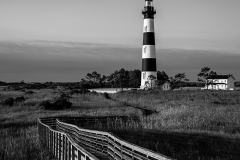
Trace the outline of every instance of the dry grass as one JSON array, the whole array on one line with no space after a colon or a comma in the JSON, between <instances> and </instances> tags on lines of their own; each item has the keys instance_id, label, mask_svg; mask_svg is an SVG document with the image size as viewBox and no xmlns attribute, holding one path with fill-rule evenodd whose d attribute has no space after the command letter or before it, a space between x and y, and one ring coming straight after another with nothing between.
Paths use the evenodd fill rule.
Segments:
<instances>
[{"instance_id":1,"label":"dry grass","mask_svg":"<svg viewBox=\"0 0 240 160\"><path fill-rule=\"evenodd\" d=\"M0 92L0 101L10 97L17 98L15 97L24 96L26 99L26 101L19 103L15 103L12 107L0 105L0 143L1 141L0 150L0 160L34 160L32 159L40 160L49 160L54 158L43 148L42 148L38 140L37 128L36 124L37 118L41 117L54 116L80 116L89 115L93 116L108 115L136 115L137 110L132 108L127 108L119 105L118 103L107 100L100 95L94 94L79 95L75 95L70 99L73 104L73 108L67 110L53 111L47 111L38 105L42 101L55 98L55 97L59 96L59 93L48 90L35 90L33 94L25 94L24 92L6 91Z\"/></svg>"},{"instance_id":2,"label":"dry grass","mask_svg":"<svg viewBox=\"0 0 240 160\"><path fill-rule=\"evenodd\" d=\"M142 123L145 129L163 130L178 131L178 130L191 131L191 130L196 131L217 132L225 134L240 134L240 92L226 91L177 91L173 92L171 91L167 92L159 91L150 91L146 92L125 92L112 95L112 98L116 99L119 101L128 103L136 106L145 107L156 110L157 113L147 117L148 118L142 117Z\"/></svg>"},{"instance_id":3,"label":"dry grass","mask_svg":"<svg viewBox=\"0 0 240 160\"><path fill-rule=\"evenodd\" d=\"M27 98L25 102L15 103L12 107L0 105L0 141L4 145L0 145L0 160L21 159L35 159L44 160L53 159L49 153L40 146L38 139L36 119L40 117L55 116L111 116L115 115L120 116L137 116L141 119L140 123L131 123L111 126L110 130L119 136L131 142L156 151L171 157L179 159L217 159L221 160L230 159L239 159L240 141L240 92L227 92L221 91L217 92L207 91L186 91L166 92L158 91L136 92L126 92L110 95L116 100L138 106L145 106L158 112L147 117L143 116L140 110L122 105L116 101L104 98L104 96L99 94L74 94L70 100L73 105L70 109L57 111L45 110L38 105L42 101L52 99L59 96L58 92L50 90L35 90L33 95L22 92L0 91L0 101L10 97L15 98L21 96ZM97 124L102 128L101 124Z\"/></svg>"},{"instance_id":4,"label":"dry grass","mask_svg":"<svg viewBox=\"0 0 240 160\"><path fill-rule=\"evenodd\" d=\"M138 92L124 92L115 94L111 96L115 100L140 107L144 107L155 110L158 112L147 117L142 117L141 122L141 127L144 130L111 131L124 139L139 145L177 159L197 159L202 160L217 159L221 160L240 159L240 92L232 91L170 91L166 92L160 91L140 91Z\"/></svg>"},{"instance_id":5,"label":"dry grass","mask_svg":"<svg viewBox=\"0 0 240 160\"><path fill-rule=\"evenodd\" d=\"M38 136L36 133L36 126L34 125L29 125L27 124L23 125L19 124L14 126L14 124L10 124L8 125L4 125L4 126L0 131L0 139L1 143L0 148L0 159L3 160L11 160L15 159L20 160L48 160L53 159L53 158L49 152L41 148L40 144L38 140Z\"/></svg>"}]
</instances>

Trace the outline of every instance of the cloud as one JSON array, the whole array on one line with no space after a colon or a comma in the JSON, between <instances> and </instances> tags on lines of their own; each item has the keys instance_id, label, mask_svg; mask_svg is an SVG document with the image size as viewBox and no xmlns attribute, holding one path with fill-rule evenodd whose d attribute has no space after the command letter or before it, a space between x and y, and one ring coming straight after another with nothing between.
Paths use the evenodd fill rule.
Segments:
<instances>
[{"instance_id":1,"label":"cloud","mask_svg":"<svg viewBox=\"0 0 240 160\"><path fill-rule=\"evenodd\" d=\"M87 73L95 71L107 75L118 69L124 68L129 70L132 69L141 69L141 45L139 48L127 46L108 45L84 43L66 42L31 41L29 42L0 42L0 81L18 81L22 80L29 81L80 81ZM240 66L240 55L236 54L220 53L213 51L190 50L170 49L157 49L157 54L158 70L164 70L169 76L173 76L178 73L185 72L188 78L194 81L198 72L199 72L201 68L207 66L221 74L233 73L236 78L240 78L239 70Z\"/></svg>"}]
</instances>

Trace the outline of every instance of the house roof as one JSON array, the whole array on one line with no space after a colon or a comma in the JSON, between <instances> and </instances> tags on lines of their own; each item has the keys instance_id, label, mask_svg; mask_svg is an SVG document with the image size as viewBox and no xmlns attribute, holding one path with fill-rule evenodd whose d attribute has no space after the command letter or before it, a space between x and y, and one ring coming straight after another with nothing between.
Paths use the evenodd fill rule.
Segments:
<instances>
[{"instance_id":1,"label":"house roof","mask_svg":"<svg viewBox=\"0 0 240 160\"><path fill-rule=\"evenodd\" d=\"M231 76L235 81L235 79L232 74L227 74L229 75L214 75L208 78L211 79L229 79Z\"/></svg>"}]
</instances>

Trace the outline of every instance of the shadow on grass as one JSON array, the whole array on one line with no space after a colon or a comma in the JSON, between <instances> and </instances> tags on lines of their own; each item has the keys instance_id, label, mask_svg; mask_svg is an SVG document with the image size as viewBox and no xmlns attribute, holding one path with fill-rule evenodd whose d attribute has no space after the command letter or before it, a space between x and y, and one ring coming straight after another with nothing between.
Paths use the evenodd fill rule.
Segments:
<instances>
[{"instance_id":1,"label":"shadow on grass","mask_svg":"<svg viewBox=\"0 0 240 160\"><path fill-rule=\"evenodd\" d=\"M202 160L215 159L221 160L240 159L240 139L227 138L223 137L200 133L183 133L169 132L137 131L128 131L109 131L127 141L149 149L167 156L179 159L191 160L194 159Z\"/></svg>"}]
</instances>

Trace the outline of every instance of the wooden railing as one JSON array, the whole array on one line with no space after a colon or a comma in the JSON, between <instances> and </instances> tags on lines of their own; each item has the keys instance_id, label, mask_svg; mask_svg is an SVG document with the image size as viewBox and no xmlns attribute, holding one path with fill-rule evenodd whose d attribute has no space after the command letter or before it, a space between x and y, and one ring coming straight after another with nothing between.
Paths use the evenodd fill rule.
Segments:
<instances>
[{"instance_id":1,"label":"wooden railing","mask_svg":"<svg viewBox=\"0 0 240 160\"><path fill-rule=\"evenodd\" d=\"M100 159L121 160L169 160L172 159L165 156L135 145L125 141L108 132L99 131L80 128L73 124L66 123L66 119L65 121L64 118L45 118L41 119L38 119L38 124L40 139L58 159L79 159L79 154L84 159L95 160ZM95 155L101 155L98 159Z\"/></svg>"},{"instance_id":2,"label":"wooden railing","mask_svg":"<svg viewBox=\"0 0 240 160\"><path fill-rule=\"evenodd\" d=\"M49 118L50 119L38 119L38 131L40 142L45 146L43 147L47 147L50 152L55 156L55 158L62 160L100 160L93 155L80 146L68 135L66 133L60 132L54 129L55 125L53 119ZM45 124L41 121L45 121L46 123Z\"/></svg>"}]
</instances>

